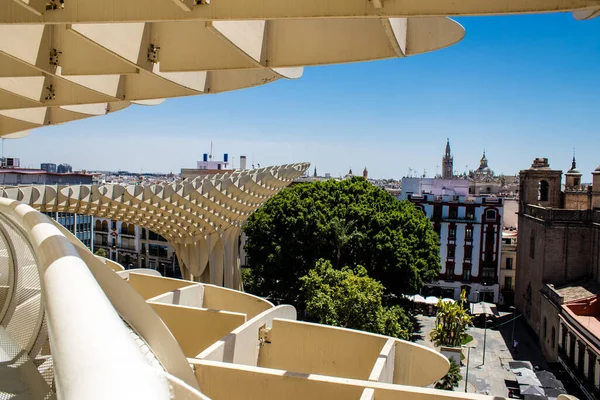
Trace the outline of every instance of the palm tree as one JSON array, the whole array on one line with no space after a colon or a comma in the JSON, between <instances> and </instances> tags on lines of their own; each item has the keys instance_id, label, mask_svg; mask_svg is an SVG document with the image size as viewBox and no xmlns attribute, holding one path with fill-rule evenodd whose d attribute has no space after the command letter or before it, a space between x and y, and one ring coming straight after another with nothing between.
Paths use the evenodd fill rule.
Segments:
<instances>
[{"instance_id":1,"label":"palm tree","mask_svg":"<svg viewBox=\"0 0 600 400\"><path fill-rule=\"evenodd\" d=\"M458 347L462 344L462 340L466 337L466 329L471 323L471 317L467 312L463 305L466 300L466 294L463 289L459 302L443 302L440 300L437 305L438 311L436 316L435 327L431 334L432 341L438 346L443 346Z\"/></svg>"},{"instance_id":2,"label":"palm tree","mask_svg":"<svg viewBox=\"0 0 600 400\"><path fill-rule=\"evenodd\" d=\"M450 359L450 368L447 374L439 381L435 385L436 389L446 390L450 390L450 391L454 390L454 387L457 387L462 377L460 373L460 368L454 359Z\"/></svg>"}]
</instances>

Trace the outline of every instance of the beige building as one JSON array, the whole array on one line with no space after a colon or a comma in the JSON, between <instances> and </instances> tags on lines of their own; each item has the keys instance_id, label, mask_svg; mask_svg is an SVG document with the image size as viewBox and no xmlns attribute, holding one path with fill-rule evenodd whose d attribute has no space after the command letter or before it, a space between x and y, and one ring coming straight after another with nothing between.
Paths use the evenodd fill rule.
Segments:
<instances>
[{"instance_id":1,"label":"beige building","mask_svg":"<svg viewBox=\"0 0 600 400\"><path fill-rule=\"evenodd\" d=\"M517 265L516 261L517 255L517 233L516 229L505 227L502 233L501 256L501 260L499 274L499 279L501 299L498 303L511 306L514 304L514 294L516 275L516 269Z\"/></svg>"},{"instance_id":2,"label":"beige building","mask_svg":"<svg viewBox=\"0 0 600 400\"><path fill-rule=\"evenodd\" d=\"M572 190L573 186L579 189L581 174L576 170L575 161L566 176L566 191L561 191L561 171L551 169L547 159L535 159L530 169L521 171L517 263L518 264L515 297L517 307L537 336L545 356L550 362L560 362L580 385L581 389L591 400L600 394L600 349L600 328L597 324L600 312L596 306L600 292L600 204L600 167L592 172L593 184L583 190Z\"/></svg>"}]
</instances>

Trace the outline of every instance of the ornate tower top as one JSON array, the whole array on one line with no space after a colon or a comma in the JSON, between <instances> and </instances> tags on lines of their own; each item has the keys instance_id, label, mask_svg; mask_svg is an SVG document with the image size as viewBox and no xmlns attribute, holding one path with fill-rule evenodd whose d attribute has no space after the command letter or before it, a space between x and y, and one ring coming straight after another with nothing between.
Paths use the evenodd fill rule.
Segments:
<instances>
[{"instance_id":1,"label":"ornate tower top","mask_svg":"<svg viewBox=\"0 0 600 400\"><path fill-rule=\"evenodd\" d=\"M442 160L442 178L445 179L452 179L454 175L453 174L453 158L451 154L451 150L449 140L449 138L447 138L447 144L446 142L445 152L444 156Z\"/></svg>"},{"instance_id":2,"label":"ornate tower top","mask_svg":"<svg viewBox=\"0 0 600 400\"><path fill-rule=\"evenodd\" d=\"M368 179L368 172L366 166L363 171L363 177L364 179Z\"/></svg>"},{"instance_id":3,"label":"ornate tower top","mask_svg":"<svg viewBox=\"0 0 600 400\"><path fill-rule=\"evenodd\" d=\"M484 168L488 167L488 161L486 157L485 148L483 151L483 155L480 161L480 168Z\"/></svg>"},{"instance_id":4,"label":"ornate tower top","mask_svg":"<svg viewBox=\"0 0 600 400\"><path fill-rule=\"evenodd\" d=\"M576 164L576 159L574 154L573 156L571 169L568 170L567 174L576 175L582 175L578 169L577 171Z\"/></svg>"}]
</instances>

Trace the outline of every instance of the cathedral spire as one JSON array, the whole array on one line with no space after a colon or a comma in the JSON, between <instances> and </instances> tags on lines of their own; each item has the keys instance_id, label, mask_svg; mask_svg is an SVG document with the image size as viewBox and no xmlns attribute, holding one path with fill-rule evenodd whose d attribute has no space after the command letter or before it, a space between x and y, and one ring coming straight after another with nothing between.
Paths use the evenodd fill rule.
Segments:
<instances>
[{"instance_id":1,"label":"cathedral spire","mask_svg":"<svg viewBox=\"0 0 600 400\"><path fill-rule=\"evenodd\" d=\"M442 160L442 179L451 179L454 177L453 168L453 158L451 154L450 144L449 141L449 137L447 140L444 156Z\"/></svg>"},{"instance_id":2,"label":"cathedral spire","mask_svg":"<svg viewBox=\"0 0 600 400\"><path fill-rule=\"evenodd\" d=\"M572 166L573 171L574 170L576 169L576 165L575 150L573 150Z\"/></svg>"}]
</instances>

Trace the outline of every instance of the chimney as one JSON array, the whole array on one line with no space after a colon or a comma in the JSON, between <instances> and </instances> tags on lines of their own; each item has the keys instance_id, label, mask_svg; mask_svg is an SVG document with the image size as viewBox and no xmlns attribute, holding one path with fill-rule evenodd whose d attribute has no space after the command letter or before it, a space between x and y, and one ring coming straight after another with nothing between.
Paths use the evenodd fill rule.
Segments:
<instances>
[{"instance_id":1,"label":"chimney","mask_svg":"<svg viewBox=\"0 0 600 400\"><path fill-rule=\"evenodd\" d=\"M245 170L246 168L246 156L242 155L241 157L240 155L240 170Z\"/></svg>"}]
</instances>

